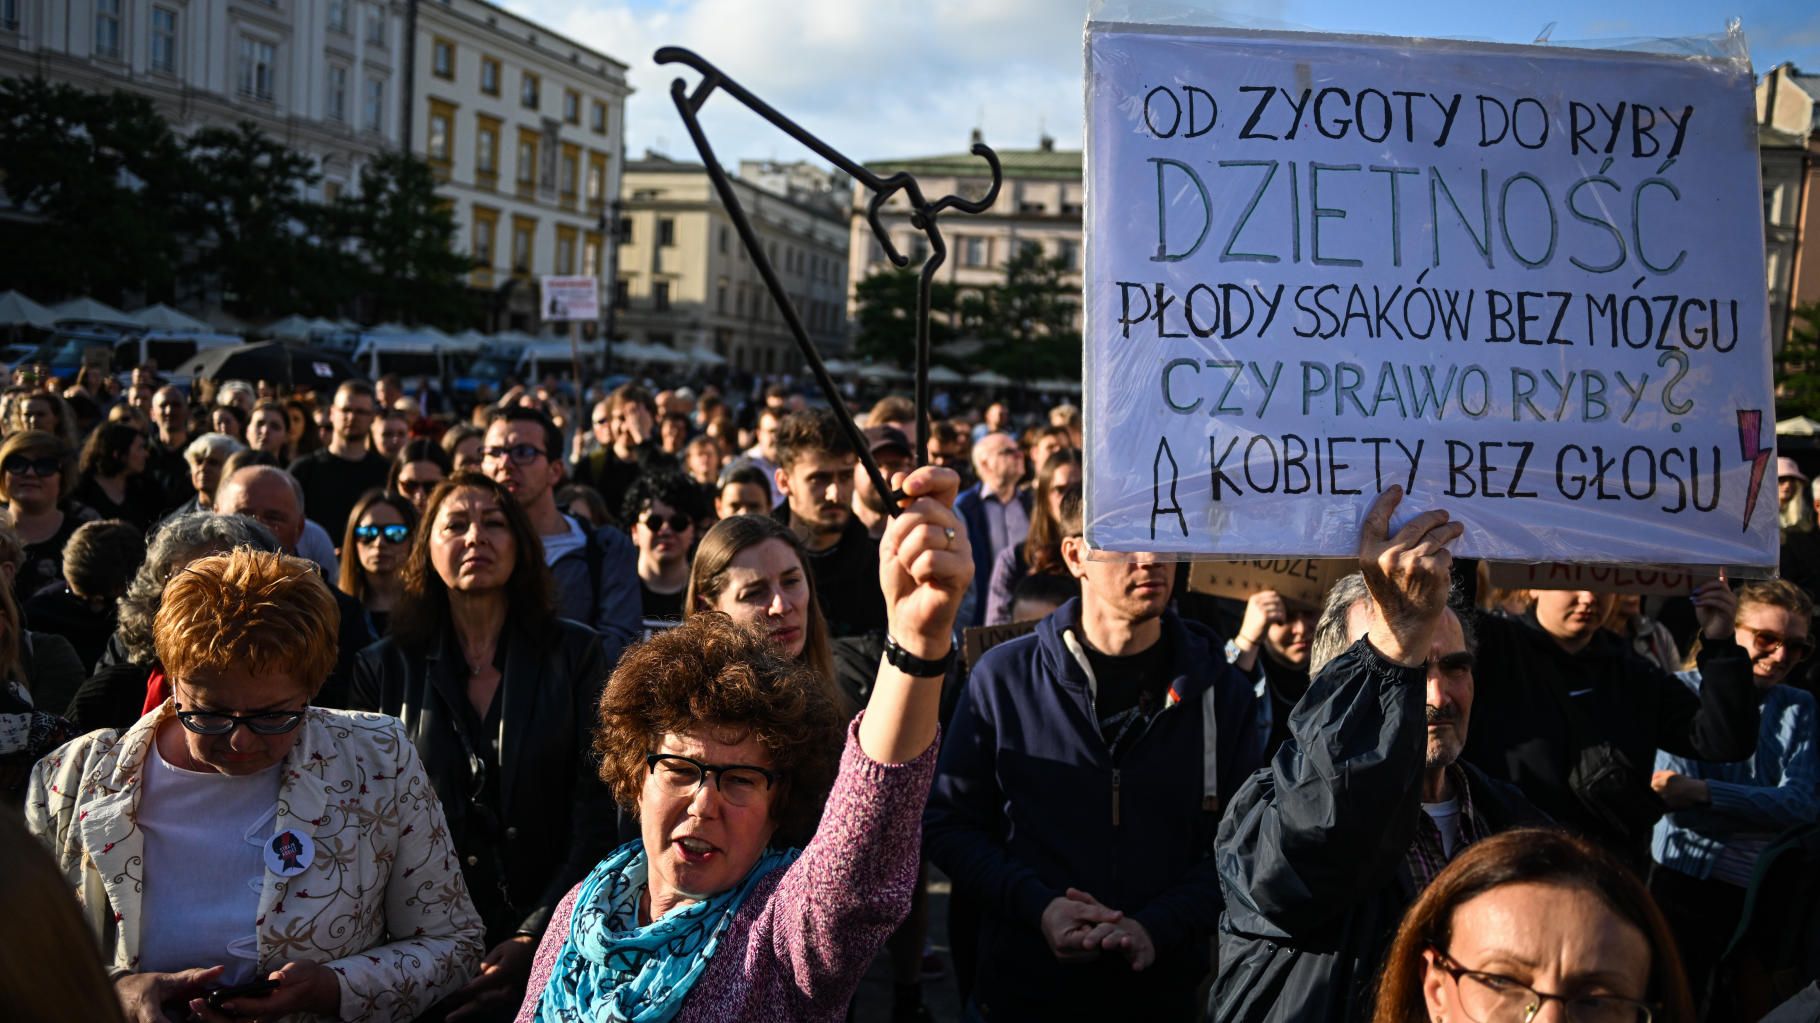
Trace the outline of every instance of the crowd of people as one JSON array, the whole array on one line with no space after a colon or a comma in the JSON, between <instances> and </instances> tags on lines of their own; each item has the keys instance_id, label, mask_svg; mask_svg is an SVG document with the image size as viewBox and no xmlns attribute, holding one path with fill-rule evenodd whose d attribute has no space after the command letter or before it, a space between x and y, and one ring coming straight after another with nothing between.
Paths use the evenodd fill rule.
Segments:
<instances>
[{"instance_id":1,"label":"crowd of people","mask_svg":"<svg viewBox=\"0 0 1820 1023\"><path fill-rule=\"evenodd\" d=\"M765 380L573 393L553 380L460 410L420 382L348 380L321 394L260 381L169 383L143 367L122 388L92 374L65 390L26 372L0 395L0 784L17 810L0 818L0 881L15 912L1 925L0 1014L24 1020L845 1020L875 958L892 979L892 1021L926 1019L926 986L954 983L967 1020L1581 1021L1631 1023L1819 1019L1820 783L1810 632L1820 553L1807 475L1781 459L1785 579L1707 582L1683 597L1492 589L1482 567L1450 553L1472 524L1443 510L1401 516L1394 486L1361 514L1358 564L1317 602L1190 592L1185 567L1150 554L1107 558L1086 544L1080 410L1004 403L933 421L901 395L851 410L858 432L813 394ZM950 881L947 935L931 934L927 891L934 871Z\"/></svg>"}]
</instances>

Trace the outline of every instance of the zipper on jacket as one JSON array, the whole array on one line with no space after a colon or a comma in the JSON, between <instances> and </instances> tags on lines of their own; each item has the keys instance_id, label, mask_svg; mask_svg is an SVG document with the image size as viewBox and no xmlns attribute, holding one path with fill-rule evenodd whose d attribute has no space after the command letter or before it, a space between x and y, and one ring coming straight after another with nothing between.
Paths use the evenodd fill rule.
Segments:
<instances>
[{"instance_id":1,"label":"zipper on jacket","mask_svg":"<svg viewBox=\"0 0 1820 1023\"><path fill-rule=\"evenodd\" d=\"M1111 825L1116 828L1120 826L1120 788L1121 772L1119 768L1114 767L1111 773Z\"/></svg>"}]
</instances>

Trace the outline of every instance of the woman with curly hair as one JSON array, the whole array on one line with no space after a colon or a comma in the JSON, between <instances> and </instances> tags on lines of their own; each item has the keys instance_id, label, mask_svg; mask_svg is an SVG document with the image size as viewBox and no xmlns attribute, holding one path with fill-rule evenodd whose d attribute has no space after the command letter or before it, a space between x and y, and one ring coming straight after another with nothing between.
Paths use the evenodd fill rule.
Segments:
<instances>
[{"instance_id":1,"label":"woman with curly hair","mask_svg":"<svg viewBox=\"0 0 1820 1023\"><path fill-rule=\"evenodd\" d=\"M836 774L826 752L843 719L829 693L762 636L718 614L701 614L627 652L601 699L597 741L602 777L640 821L640 836L605 858L561 901L541 944L519 1021L841 1019L868 963L908 910L918 870L920 817L933 773L942 675L953 656L952 627L973 572L965 528L951 508L959 480L950 470L923 468L902 482L911 504L887 526L879 551L879 576L888 611L890 644L866 711L850 724ZM819 826L803 851L780 847L775 838L808 820L825 803Z\"/></svg>"}]
</instances>

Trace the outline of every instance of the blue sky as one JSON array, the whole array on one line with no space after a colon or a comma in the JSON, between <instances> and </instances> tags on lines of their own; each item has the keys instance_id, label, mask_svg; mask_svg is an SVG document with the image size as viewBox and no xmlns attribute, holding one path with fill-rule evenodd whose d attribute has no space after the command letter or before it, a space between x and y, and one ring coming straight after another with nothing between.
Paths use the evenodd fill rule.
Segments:
<instances>
[{"instance_id":1,"label":"blue sky","mask_svg":"<svg viewBox=\"0 0 1820 1023\"><path fill-rule=\"evenodd\" d=\"M1078 148L1082 128L1081 29L1087 5L1071 0L495 0L630 65L636 93L629 106L626 144L635 159L649 147L683 160L696 158L667 93L675 72L655 66L649 56L659 45L692 47L774 105L859 159L962 151L975 125L1000 148L1030 148L1045 130L1063 147ZM1575 3L1468 0L1233 0L1164 4L1141 0L1119 0L1119 6L1147 10L1190 9L1245 24L1315 30L1465 38L1514 43L1529 43L1551 21L1553 42L1717 35L1731 17L1740 18L1758 73L1787 60L1820 73L1820 2L1813 0L1581 0ZM749 158L796 159L805 151L722 98L709 104L703 119L723 163Z\"/></svg>"}]
</instances>

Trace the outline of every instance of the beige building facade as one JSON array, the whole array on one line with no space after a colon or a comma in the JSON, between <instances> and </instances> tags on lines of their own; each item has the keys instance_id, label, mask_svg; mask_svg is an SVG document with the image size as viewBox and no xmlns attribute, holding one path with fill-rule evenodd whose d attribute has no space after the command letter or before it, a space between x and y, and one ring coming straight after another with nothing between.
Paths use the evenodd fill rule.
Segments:
<instances>
[{"instance_id":1,"label":"beige building facade","mask_svg":"<svg viewBox=\"0 0 1820 1023\"><path fill-rule=\"evenodd\" d=\"M398 143L407 30L402 0L0 0L0 77L35 76L98 93L121 88L148 97L179 134L205 127L231 128L248 119L273 138L313 159L322 174L315 198L330 198L357 184L363 162Z\"/></svg>"},{"instance_id":2,"label":"beige building facade","mask_svg":"<svg viewBox=\"0 0 1820 1023\"><path fill-rule=\"evenodd\" d=\"M1787 63L1771 70L1759 81L1756 94L1765 224L1766 260L1771 336L1777 349L1786 342L1793 327L1791 309L1820 301L1820 75L1804 75Z\"/></svg>"},{"instance_id":3,"label":"beige building facade","mask_svg":"<svg viewBox=\"0 0 1820 1023\"><path fill-rule=\"evenodd\" d=\"M946 214L940 222L949 253L937 279L963 287L1003 284L1006 264L1024 245L1035 245L1047 256L1064 261L1067 286L1078 291L1081 281L1084 189L1080 151L1056 150L1051 139L1044 137L1036 149L997 149L1003 174L1000 196L984 215ZM927 200L953 194L976 200L990 188L990 174L985 160L964 152L947 155L867 163L868 169L883 176L905 171L915 176ZM866 206L873 194L864 189L855 189L849 213L850 235L849 274L852 284L892 267L866 216ZM910 268L919 268L929 253L926 238L911 222L911 208L901 192L882 208L880 220L900 254L910 257ZM855 314L854 291L849 287L848 314Z\"/></svg>"},{"instance_id":4,"label":"beige building facade","mask_svg":"<svg viewBox=\"0 0 1820 1023\"><path fill-rule=\"evenodd\" d=\"M564 325L544 324L538 311L537 278L546 275L588 275L601 279L603 301L610 291L612 250L607 237L612 200L620 191L625 103L630 93L626 64L481 0L440 0L418 4L409 131L411 151L429 161L458 221L457 248L481 264L469 277L470 287L489 296L488 328L537 332L567 329ZM597 336L599 324L586 324L583 335Z\"/></svg>"},{"instance_id":5,"label":"beige building facade","mask_svg":"<svg viewBox=\"0 0 1820 1023\"><path fill-rule=\"evenodd\" d=\"M798 373L803 365L797 346L702 165L649 156L628 164L623 181L617 288L617 336L683 351L708 351L726 359L731 369L760 373ZM827 354L845 345L848 239L845 217L846 193L824 171L818 180L808 167L790 171L807 185L773 191L736 176L732 187L817 350Z\"/></svg>"}]
</instances>

